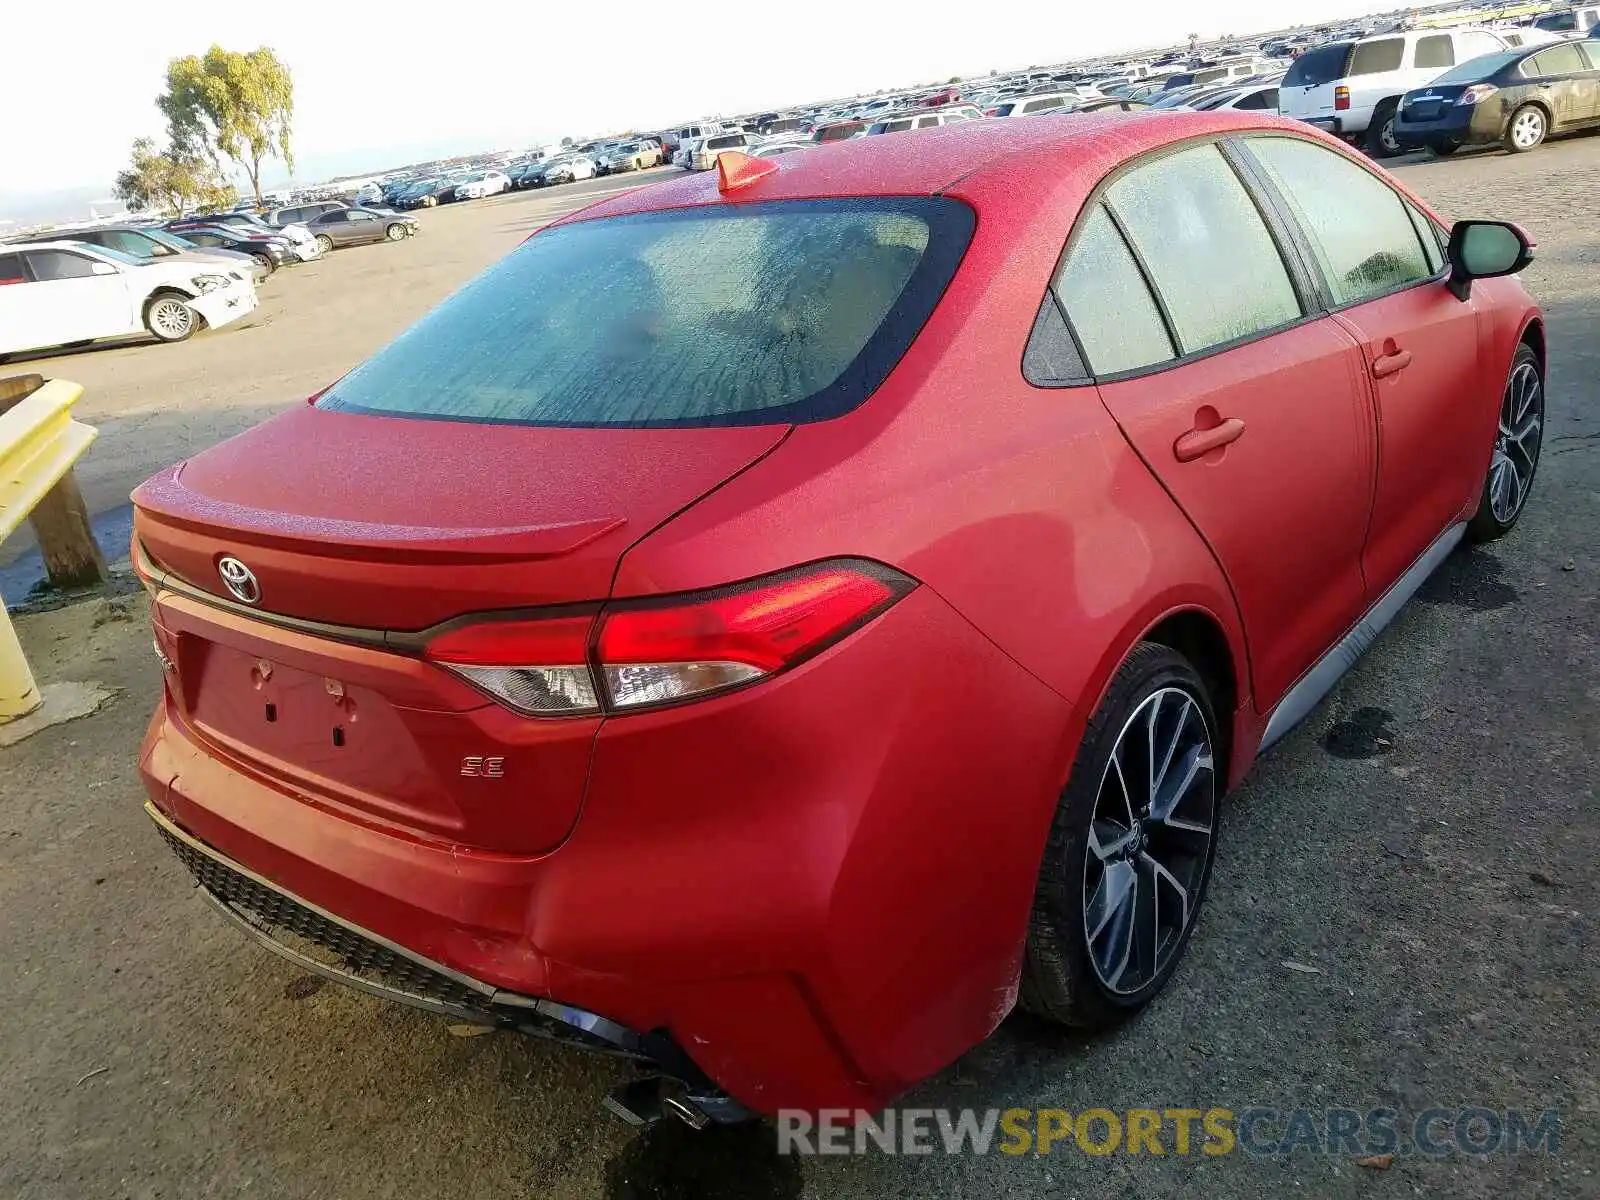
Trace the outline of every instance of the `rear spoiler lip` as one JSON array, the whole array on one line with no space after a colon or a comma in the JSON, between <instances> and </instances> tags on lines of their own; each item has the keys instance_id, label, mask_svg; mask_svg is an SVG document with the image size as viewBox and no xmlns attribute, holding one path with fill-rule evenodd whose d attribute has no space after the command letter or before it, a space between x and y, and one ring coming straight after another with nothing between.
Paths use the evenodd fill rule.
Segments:
<instances>
[{"instance_id":1,"label":"rear spoiler lip","mask_svg":"<svg viewBox=\"0 0 1600 1200\"><path fill-rule=\"evenodd\" d=\"M289 551L308 548L323 557L423 564L468 563L477 564L557 558L573 552L626 525L626 517L599 517L552 524L502 527L405 527L312 516L285 519L285 514L210 499L190 491L181 484L181 464L147 480L132 493L137 514L149 520L243 544Z\"/></svg>"}]
</instances>

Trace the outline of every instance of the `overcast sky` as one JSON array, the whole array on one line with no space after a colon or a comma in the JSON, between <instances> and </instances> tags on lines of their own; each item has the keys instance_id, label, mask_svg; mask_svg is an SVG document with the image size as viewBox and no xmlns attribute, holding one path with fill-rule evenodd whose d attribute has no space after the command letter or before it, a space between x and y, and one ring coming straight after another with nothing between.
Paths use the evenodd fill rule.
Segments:
<instances>
[{"instance_id":1,"label":"overcast sky","mask_svg":"<svg viewBox=\"0 0 1600 1200\"><path fill-rule=\"evenodd\" d=\"M0 211L5 194L110 185L136 137L163 132L154 104L169 59L220 45L241 51L268 44L292 70L295 88L294 146L303 181L336 171L375 169L410 157L527 145L550 136L592 134L983 72L1180 40L1187 34L1243 33L1360 14L1376 6L1359 0L1149 0L1118 4L1094 0L1021 0L1006 5L864 3L860 0L674 0L536 4L490 0L356 0L344 4L198 3L164 11L116 0L75 0L69 5L9 0L0 16L0 40L16 49L0 74ZM286 175L279 165L263 173L269 186Z\"/></svg>"}]
</instances>

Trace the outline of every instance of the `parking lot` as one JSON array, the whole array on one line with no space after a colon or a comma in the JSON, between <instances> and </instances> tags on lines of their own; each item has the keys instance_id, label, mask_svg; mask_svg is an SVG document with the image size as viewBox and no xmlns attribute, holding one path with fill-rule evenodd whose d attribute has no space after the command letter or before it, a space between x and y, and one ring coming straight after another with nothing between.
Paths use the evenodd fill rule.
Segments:
<instances>
[{"instance_id":1,"label":"parking lot","mask_svg":"<svg viewBox=\"0 0 1600 1200\"><path fill-rule=\"evenodd\" d=\"M700 1135L670 1124L639 1134L599 1111L623 1068L510 1036L456 1037L445 1022L314 981L244 941L203 905L143 815L133 756L161 676L137 597L102 599L21 618L22 639L44 679L100 679L119 692L104 711L0 752L5 782L0 832L0 1055L7 1117L0 1125L0 1194L19 1197L563 1197L1312 1196L1593 1197L1600 1189L1600 1041L1595 1022L1600 825L1594 813L1600 744L1600 588L1593 531L1600 522L1600 242L1600 136L1525 154L1400 160L1399 175L1449 216L1496 216L1524 223L1540 244L1525 281L1547 309L1550 349L1548 440L1533 505L1508 541L1455 556L1321 708L1266 759L1230 801L1208 911L1172 986L1146 1014L1110 1037L1076 1039L1021 1017L902 1102L919 1108L1225 1108L1561 1109L1555 1154L1402 1156L1380 1170L1342 1155L1087 1156L1064 1142L1052 1155L779 1157L764 1126ZM425 211L420 238L345 250L273 277L251 319L175 346L129 345L8 364L85 384L79 413L102 433L78 472L91 509L112 511L148 473L295 404L338 376L539 225L608 189L650 182L651 173Z\"/></svg>"}]
</instances>

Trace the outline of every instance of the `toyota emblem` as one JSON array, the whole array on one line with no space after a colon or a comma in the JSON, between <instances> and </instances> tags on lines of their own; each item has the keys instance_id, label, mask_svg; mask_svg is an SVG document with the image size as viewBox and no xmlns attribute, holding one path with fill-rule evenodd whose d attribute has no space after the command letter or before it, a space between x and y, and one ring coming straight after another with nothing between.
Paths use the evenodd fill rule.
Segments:
<instances>
[{"instance_id":1,"label":"toyota emblem","mask_svg":"<svg viewBox=\"0 0 1600 1200\"><path fill-rule=\"evenodd\" d=\"M240 560L232 556L224 556L218 562L217 566L219 575L224 585L230 594L243 603L253 605L259 603L261 596L260 585L252 570Z\"/></svg>"}]
</instances>

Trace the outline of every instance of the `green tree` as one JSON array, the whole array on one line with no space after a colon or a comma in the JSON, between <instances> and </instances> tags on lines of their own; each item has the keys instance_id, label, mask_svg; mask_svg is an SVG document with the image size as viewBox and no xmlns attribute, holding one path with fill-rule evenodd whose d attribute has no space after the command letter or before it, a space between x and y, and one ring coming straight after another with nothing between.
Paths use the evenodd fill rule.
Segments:
<instances>
[{"instance_id":1,"label":"green tree","mask_svg":"<svg viewBox=\"0 0 1600 1200\"><path fill-rule=\"evenodd\" d=\"M290 71L268 47L241 54L215 45L202 57L188 56L172 60L168 67L165 92L157 99L157 106L167 118L174 149L186 156L206 155L216 163L221 155L239 164L247 173L258 205L261 201L261 165L267 158L278 157L293 171L290 137L293 108L293 85Z\"/></svg>"},{"instance_id":2,"label":"green tree","mask_svg":"<svg viewBox=\"0 0 1600 1200\"><path fill-rule=\"evenodd\" d=\"M203 156L183 153L175 149L159 150L151 138L140 138L133 143L129 166L116 176L114 193L134 211L157 210L176 216L190 206L225 207L237 201L237 190L219 175L213 163Z\"/></svg>"}]
</instances>

